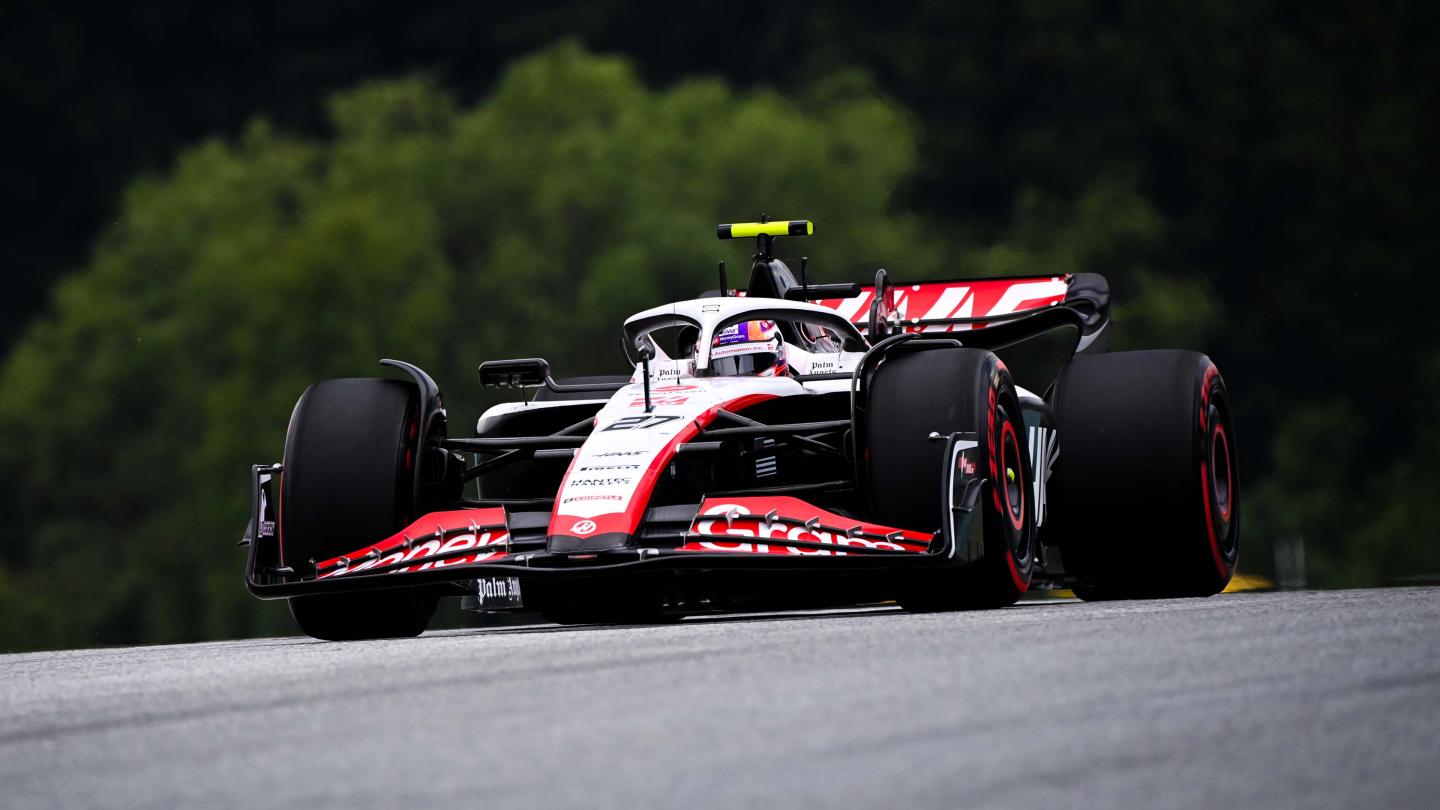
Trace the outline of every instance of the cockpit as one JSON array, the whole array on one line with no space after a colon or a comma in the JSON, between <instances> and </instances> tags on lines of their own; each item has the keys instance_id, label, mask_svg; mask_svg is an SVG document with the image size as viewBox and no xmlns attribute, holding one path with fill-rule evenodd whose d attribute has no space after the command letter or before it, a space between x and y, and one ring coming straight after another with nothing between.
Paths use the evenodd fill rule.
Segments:
<instances>
[{"instance_id":1,"label":"cockpit","mask_svg":"<svg viewBox=\"0 0 1440 810\"><path fill-rule=\"evenodd\" d=\"M652 366L672 371L677 376L700 377L805 375L819 369L825 372L848 370L850 357L865 352L866 343L853 325L830 310L805 303L735 297L723 299L696 299L634 315L626 324L626 348L636 362L644 349L652 353Z\"/></svg>"}]
</instances>

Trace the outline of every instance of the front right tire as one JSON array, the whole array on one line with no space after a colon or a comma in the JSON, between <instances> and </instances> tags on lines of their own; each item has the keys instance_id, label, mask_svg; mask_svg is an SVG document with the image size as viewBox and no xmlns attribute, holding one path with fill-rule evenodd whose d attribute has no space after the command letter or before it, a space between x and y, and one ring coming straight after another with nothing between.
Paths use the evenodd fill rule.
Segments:
<instances>
[{"instance_id":1,"label":"front right tire","mask_svg":"<svg viewBox=\"0 0 1440 810\"><path fill-rule=\"evenodd\" d=\"M938 531L944 519L941 485L945 442L930 437L933 432L943 437L955 432L974 432L979 439L978 456L988 483L980 501L983 536L983 556L967 564L917 576L901 593L899 603L912 612L1001 607L1015 603L1028 588L1036 562L1032 474L1017 390L1004 364L992 352L966 348L945 348L897 354L884 360L872 376L866 426L869 485L874 519L884 525L926 531Z\"/></svg>"}]
</instances>

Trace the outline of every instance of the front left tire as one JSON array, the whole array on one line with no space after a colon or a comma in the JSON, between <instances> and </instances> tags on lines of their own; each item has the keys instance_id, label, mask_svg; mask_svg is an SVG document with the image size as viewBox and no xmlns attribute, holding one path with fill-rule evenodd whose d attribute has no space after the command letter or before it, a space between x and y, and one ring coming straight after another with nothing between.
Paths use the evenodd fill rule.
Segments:
<instances>
[{"instance_id":1,"label":"front left tire","mask_svg":"<svg viewBox=\"0 0 1440 810\"><path fill-rule=\"evenodd\" d=\"M415 465L420 463L419 391L413 383L382 379L358 378L329 380L311 385L301 396L292 415L285 445L280 511L280 539L283 562L303 574L314 574L315 563L382 539L406 527L416 516ZM304 634L327 641L416 636L425 630L437 604L435 597L411 587L289 598L291 612Z\"/></svg>"}]
</instances>

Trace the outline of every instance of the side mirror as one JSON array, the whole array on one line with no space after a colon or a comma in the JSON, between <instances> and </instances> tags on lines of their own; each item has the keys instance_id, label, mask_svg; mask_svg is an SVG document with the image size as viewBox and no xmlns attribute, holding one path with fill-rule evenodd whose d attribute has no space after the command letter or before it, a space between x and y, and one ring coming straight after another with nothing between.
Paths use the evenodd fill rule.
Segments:
<instances>
[{"instance_id":1,"label":"side mirror","mask_svg":"<svg viewBox=\"0 0 1440 810\"><path fill-rule=\"evenodd\" d=\"M482 362L479 367L480 386L487 388L519 388L545 385L550 375L549 362L541 358L499 360Z\"/></svg>"}]
</instances>

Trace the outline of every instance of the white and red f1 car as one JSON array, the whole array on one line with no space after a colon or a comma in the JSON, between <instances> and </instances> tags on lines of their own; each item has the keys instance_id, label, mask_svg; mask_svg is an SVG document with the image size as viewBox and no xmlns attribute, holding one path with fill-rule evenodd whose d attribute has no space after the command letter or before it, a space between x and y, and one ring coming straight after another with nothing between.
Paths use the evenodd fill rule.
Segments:
<instances>
[{"instance_id":1,"label":"white and red f1 car","mask_svg":"<svg viewBox=\"0 0 1440 810\"><path fill-rule=\"evenodd\" d=\"M246 583L259 598L286 598L303 632L327 640L413 635L423 632L441 595L467 596L477 610L537 610L559 623L657 621L706 612L897 601L910 610L1008 606L1032 587L1069 587L1085 599L1209 595L1225 588L1238 556L1239 486L1229 396L1213 362L1187 350L1104 353L1110 332L1108 285L1098 274L893 284L882 269L872 284L810 284L773 255L775 237L812 234L807 220L720 225L720 238L755 237L758 246L744 290L728 290L722 262L720 291L635 314L623 324L633 375L555 380L541 358L482 362L481 385L531 389L530 399L491 408L480 417L474 437L452 438L439 388L419 367L386 359L409 379L335 379L313 384L300 396L289 425L282 463L254 466Z\"/></svg>"}]
</instances>

